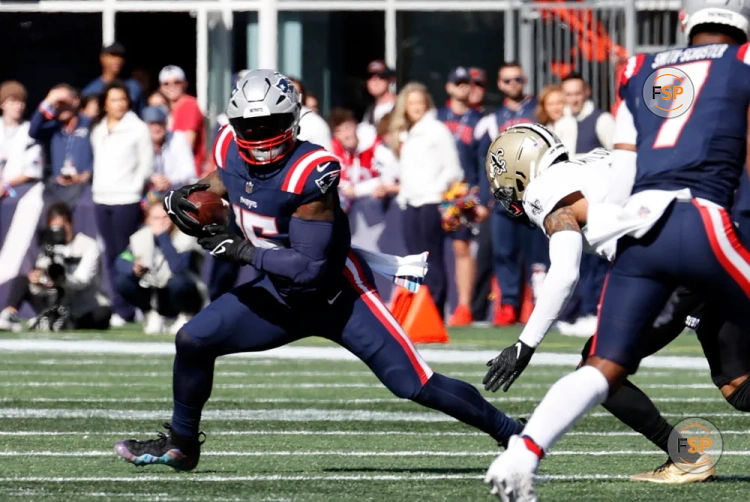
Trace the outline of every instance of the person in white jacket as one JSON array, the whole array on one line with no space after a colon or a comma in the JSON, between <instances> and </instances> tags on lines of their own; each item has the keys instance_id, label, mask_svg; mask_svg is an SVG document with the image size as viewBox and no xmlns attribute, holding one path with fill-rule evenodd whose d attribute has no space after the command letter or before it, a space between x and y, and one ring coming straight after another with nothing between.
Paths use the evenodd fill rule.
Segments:
<instances>
[{"instance_id":1,"label":"person in white jacket","mask_svg":"<svg viewBox=\"0 0 750 502\"><path fill-rule=\"evenodd\" d=\"M445 234L442 228L439 207L448 188L455 182L463 179L463 173L452 133L443 123L438 120L432 99L424 85L417 83L409 83L399 93L390 126L394 149L399 157L401 169L401 184L397 201L404 210L404 228L407 251L412 254L429 251L428 267L430 271L426 277L425 282L441 315L444 309L447 288L443 254Z\"/></svg>"},{"instance_id":2,"label":"person in white jacket","mask_svg":"<svg viewBox=\"0 0 750 502\"><path fill-rule=\"evenodd\" d=\"M3 114L0 118L0 203L4 217L10 223L0 231L0 284L7 282L20 273L30 262L29 251L35 236L35 232L43 211L43 185L39 182L43 176L43 158L40 145L28 135L30 123L23 120L23 114L26 106L27 92L23 85L16 81L6 81L0 84L0 110Z\"/></svg>"},{"instance_id":3,"label":"person in white jacket","mask_svg":"<svg viewBox=\"0 0 750 502\"><path fill-rule=\"evenodd\" d=\"M141 219L140 201L146 184L153 171L153 150L148 126L132 111L127 87L120 81L110 83L100 97L101 117L90 133L94 157L92 192L98 230L104 244L104 264L111 281L117 256L128 246L128 237L138 229ZM113 296L113 314L111 324L115 326L124 324L124 320L133 320L135 310L114 291Z\"/></svg>"}]
</instances>

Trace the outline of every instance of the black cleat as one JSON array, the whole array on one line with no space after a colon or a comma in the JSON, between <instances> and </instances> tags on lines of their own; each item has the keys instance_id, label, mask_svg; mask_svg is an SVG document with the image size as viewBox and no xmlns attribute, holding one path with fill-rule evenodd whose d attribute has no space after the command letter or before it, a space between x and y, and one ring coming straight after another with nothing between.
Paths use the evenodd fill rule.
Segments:
<instances>
[{"instance_id":1,"label":"black cleat","mask_svg":"<svg viewBox=\"0 0 750 502\"><path fill-rule=\"evenodd\" d=\"M205 440L205 434L201 432L196 438L181 437L172 431L170 423L166 422L162 425L168 430L168 436L159 431L157 438L143 441L132 439L121 440L116 443L114 448L116 453L125 460L137 466L156 464L162 464L167 465L177 470L188 471L193 469L197 466L200 455L200 446Z\"/></svg>"}]
</instances>

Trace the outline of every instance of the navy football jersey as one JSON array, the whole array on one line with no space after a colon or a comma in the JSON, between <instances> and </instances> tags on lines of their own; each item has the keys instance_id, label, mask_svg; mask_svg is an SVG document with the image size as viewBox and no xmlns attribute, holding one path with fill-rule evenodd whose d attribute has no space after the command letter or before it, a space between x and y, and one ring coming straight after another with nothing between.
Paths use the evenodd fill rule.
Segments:
<instances>
[{"instance_id":1,"label":"navy football jersey","mask_svg":"<svg viewBox=\"0 0 750 502\"><path fill-rule=\"evenodd\" d=\"M291 153L280 162L271 167L249 165L240 157L231 127L226 126L218 133L213 153L221 179L227 190L234 222L248 240L257 248L290 247L289 226L292 216L298 207L320 198L332 190L336 192L340 175L340 167L337 158L320 146L304 141L297 141ZM350 234L347 215L337 206L334 222L334 241L331 246L326 276L321 283L339 282L350 246ZM314 291L314 288L295 285L290 278L268 274L277 291L284 297L292 292Z\"/></svg>"},{"instance_id":2,"label":"navy football jersey","mask_svg":"<svg viewBox=\"0 0 750 502\"><path fill-rule=\"evenodd\" d=\"M650 55L640 54L629 58L621 83L620 93L632 115L637 133L637 171L633 193L649 189L671 190L689 187L693 196L707 199L727 207L731 205L732 196L745 162L748 106L750 102L750 52L747 45L709 44L667 51ZM664 67L677 68L689 76L695 92L692 104L688 110L678 117L662 118L651 112L644 103L643 88L650 74L656 69Z\"/></svg>"}]
</instances>

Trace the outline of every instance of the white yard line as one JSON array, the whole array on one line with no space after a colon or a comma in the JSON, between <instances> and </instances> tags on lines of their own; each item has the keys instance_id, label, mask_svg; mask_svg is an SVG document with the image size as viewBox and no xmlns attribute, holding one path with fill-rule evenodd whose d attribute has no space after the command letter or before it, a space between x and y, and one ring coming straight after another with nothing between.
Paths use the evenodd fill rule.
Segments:
<instances>
[{"instance_id":1,"label":"white yard line","mask_svg":"<svg viewBox=\"0 0 750 502\"><path fill-rule=\"evenodd\" d=\"M201 483L234 482L301 481L398 481L443 480L483 480L484 474L422 474L418 473L400 474L318 474L296 475L282 474L225 476L192 474L152 475L140 474L131 476L71 476L67 477L37 476L0 477L0 483L80 483L113 482L140 483L157 481L162 482L194 482ZM630 475L596 474L584 474L580 475L540 475L535 478L541 481L558 480L629 480Z\"/></svg>"},{"instance_id":2,"label":"white yard line","mask_svg":"<svg viewBox=\"0 0 750 502\"><path fill-rule=\"evenodd\" d=\"M316 430L220 430L218 431L209 431L211 436L322 436L384 436L449 437L485 437L486 433L478 432L434 431L406 431L400 430L378 431L344 430L328 430L324 431ZM19 437L74 436L78 437L97 436L127 437L140 436L151 432L145 429L138 431L0 431L0 436ZM603 437L628 437L638 436L642 434L632 431L570 431L564 436ZM750 430L721 430L722 435L734 435L743 436L750 435Z\"/></svg>"},{"instance_id":3,"label":"white yard line","mask_svg":"<svg viewBox=\"0 0 750 502\"><path fill-rule=\"evenodd\" d=\"M221 383L213 385L215 389L330 389L334 388L371 389L386 389L381 383L362 383L356 382L346 383L304 382L291 384L285 383ZM103 388L116 387L121 389L124 385L122 381L102 382L80 381L31 381L9 382L0 382L0 387L10 387L14 388L23 387L41 388L46 387L86 387ZM703 383L697 383L689 384L642 384L638 386L642 389L701 390L717 390L713 384ZM515 383L513 389L548 389L552 383ZM126 382L128 387L164 387L164 382L136 382Z\"/></svg>"},{"instance_id":4,"label":"white yard line","mask_svg":"<svg viewBox=\"0 0 750 502\"><path fill-rule=\"evenodd\" d=\"M0 341L0 352L36 353L113 354L148 355L173 355L175 344L163 342L122 342L98 340L82 340L6 339ZM319 360L355 361L357 358L343 348L329 347L287 346L262 352L238 354L229 357L243 357L267 359ZM419 351L425 360L432 363L474 363L483 364L497 355L497 350L465 350L424 348ZM703 357L674 356L651 356L640 363L643 368L708 369L707 363ZM574 366L580 361L580 355L575 353L560 353L543 352L535 354L532 366Z\"/></svg>"},{"instance_id":5,"label":"white yard line","mask_svg":"<svg viewBox=\"0 0 750 502\"><path fill-rule=\"evenodd\" d=\"M314 421L333 422L356 421L439 422L455 422L455 418L436 412L393 412L353 409L344 409L289 408L285 409L232 409L222 410L208 409L203 412L202 417L205 420L268 421ZM172 415L170 410L83 409L77 408L14 408L0 408L0 418L24 419L29 418L103 418L127 420L159 420ZM747 413L737 412L697 412L693 414L687 413L662 413L665 418L690 416L713 417L746 417ZM613 418L611 414L604 412L596 412L585 415L591 418Z\"/></svg>"},{"instance_id":6,"label":"white yard line","mask_svg":"<svg viewBox=\"0 0 750 502\"><path fill-rule=\"evenodd\" d=\"M233 451L202 451L200 456L239 457L258 457L277 456L284 457L307 456L377 457L491 457L496 456L501 452L497 450L483 451L433 451L429 450L417 451L412 450L404 451L367 451L345 450L288 450ZM43 450L17 451L10 450L8 451L0 451L0 457L99 457L115 455L112 450L96 450L63 452L59 451ZM549 451L551 456L629 456L634 455L663 456L664 452L657 450L595 450L591 451L575 450ZM736 451L723 451L721 455L734 456L750 456L750 450L740 450Z\"/></svg>"},{"instance_id":7,"label":"white yard line","mask_svg":"<svg viewBox=\"0 0 750 502\"><path fill-rule=\"evenodd\" d=\"M263 404L287 404L291 403L314 404L389 404L406 403L406 400L399 398L340 398L336 399L322 398L265 398L241 397L234 398L212 397L210 403L233 403L240 402L244 404L258 403ZM32 397L0 398L0 403L18 402L27 403L129 403L133 404L144 403L171 403L173 398L166 396L159 398L143 398L121 397L104 398L46 397ZM720 397L692 398L678 398L666 397L664 398L651 398L652 402L663 403L726 403L725 399ZM498 403L538 403L542 397L520 396L496 397L485 397L489 402Z\"/></svg>"}]
</instances>

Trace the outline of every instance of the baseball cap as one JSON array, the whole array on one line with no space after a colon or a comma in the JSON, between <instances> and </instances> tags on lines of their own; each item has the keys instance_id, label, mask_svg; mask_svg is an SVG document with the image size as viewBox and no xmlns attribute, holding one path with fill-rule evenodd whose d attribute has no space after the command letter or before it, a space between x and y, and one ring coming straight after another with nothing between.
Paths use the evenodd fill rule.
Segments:
<instances>
[{"instance_id":1,"label":"baseball cap","mask_svg":"<svg viewBox=\"0 0 750 502\"><path fill-rule=\"evenodd\" d=\"M395 71L388 67L384 61L385 60L378 59L370 62L367 67L367 71L369 75L377 75L384 78L395 76Z\"/></svg>"},{"instance_id":2,"label":"baseball cap","mask_svg":"<svg viewBox=\"0 0 750 502\"><path fill-rule=\"evenodd\" d=\"M467 83L471 82L470 74L468 69L462 66L460 66L453 69L448 75L448 82L454 83L460 83L462 82Z\"/></svg>"},{"instance_id":3,"label":"baseball cap","mask_svg":"<svg viewBox=\"0 0 750 502\"><path fill-rule=\"evenodd\" d=\"M471 78L471 82L482 85L482 86L486 86L487 82L487 74L485 70L481 68L477 67L469 67L469 73Z\"/></svg>"},{"instance_id":4,"label":"baseball cap","mask_svg":"<svg viewBox=\"0 0 750 502\"><path fill-rule=\"evenodd\" d=\"M120 42L114 42L108 45L103 46L100 53L103 54L110 54L122 57L125 57L125 48Z\"/></svg>"},{"instance_id":5,"label":"baseball cap","mask_svg":"<svg viewBox=\"0 0 750 502\"><path fill-rule=\"evenodd\" d=\"M142 110L141 116L144 122L149 123L167 123L167 112L164 107L160 106L147 106Z\"/></svg>"},{"instance_id":6,"label":"baseball cap","mask_svg":"<svg viewBox=\"0 0 750 502\"><path fill-rule=\"evenodd\" d=\"M160 70L158 77L160 83L164 83L171 78L181 81L185 81L186 77L185 73L181 67L174 65L167 65Z\"/></svg>"}]
</instances>

